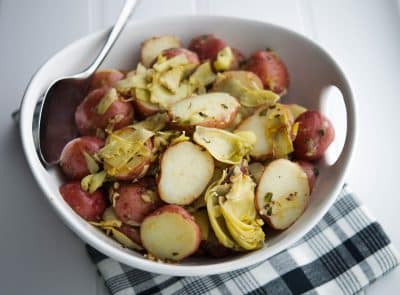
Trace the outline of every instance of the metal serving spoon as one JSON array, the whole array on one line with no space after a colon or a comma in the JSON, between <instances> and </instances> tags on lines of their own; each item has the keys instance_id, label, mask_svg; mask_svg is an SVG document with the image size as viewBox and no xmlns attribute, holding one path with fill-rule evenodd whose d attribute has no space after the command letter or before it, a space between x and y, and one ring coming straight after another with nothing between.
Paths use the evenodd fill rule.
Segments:
<instances>
[{"instance_id":1,"label":"metal serving spoon","mask_svg":"<svg viewBox=\"0 0 400 295\"><path fill-rule=\"evenodd\" d=\"M108 38L100 52L90 66L82 72L74 75L60 78L54 81L47 90L44 96L39 112L38 135L38 152L43 163L48 166L58 163L63 148L68 141L78 136L78 132L75 124L74 117L75 109L87 94L89 85L93 74L98 68L108 53L119 36L127 21L130 15L140 0L126 0L117 21L109 33Z\"/></svg>"}]
</instances>

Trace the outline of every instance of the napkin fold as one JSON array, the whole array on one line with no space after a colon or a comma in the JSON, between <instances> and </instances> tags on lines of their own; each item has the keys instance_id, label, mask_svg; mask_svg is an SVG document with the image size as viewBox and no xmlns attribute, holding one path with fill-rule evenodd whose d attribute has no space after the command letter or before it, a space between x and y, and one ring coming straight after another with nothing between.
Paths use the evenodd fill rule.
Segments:
<instances>
[{"instance_id":1,"label":"napkin fold","mask_svg":"<svg viewBox=\"0 0 400 295\"><path fill-rule=\"evenodd\" d=\"M111 294L116 295L141 294L250 294L353 294L360 291L399 264L400 257L390 240L380 225L369 214L366 208L362 206L354 194L345 185L337 200L320 222L300 240L289 248L261 263L239 270L218 275L213 275L202 277L176 277L164 275L159 275L135 269L119 263L105 256L91 247L87 245L88 252L103 278Z\"/></svg>"}]
</instances>

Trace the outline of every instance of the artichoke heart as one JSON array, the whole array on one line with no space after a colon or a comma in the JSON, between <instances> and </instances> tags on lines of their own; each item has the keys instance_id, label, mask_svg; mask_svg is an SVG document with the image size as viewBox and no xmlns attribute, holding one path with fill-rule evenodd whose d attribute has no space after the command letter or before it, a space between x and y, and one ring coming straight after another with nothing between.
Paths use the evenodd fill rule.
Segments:
<instances>
[{"instance_id":1,"label":"artichoke heart","mask_svg":"<svg viewBox=\"0 0 400 295\"><path fill-rule=\"evenodd\" d=\"M220 198L219 202L226 225L233 239L245 250L252 250L262 247L265 237L265 235L261 227L262 223L257 217L256 210L254 204L255 193L254 195L255 184L251 178L241 172L239 167L235 167L234 174L231 178L232 184L231 190L229 192L224 198Z\"/></svg>"},{"instance_id":2,"label":"artichoke heart","mask_svg":"<svg viewBox=\"0 0 400 295\"><path fill-rule=\"evenodd\" d=\"M117 217L112 207L108 207L103 214L103 220L102 220L98 222L90 222L92 225L103 228L106 227L121 227L122 223Z\"/></svg>"},{"instance_id":3,"label":"artichoke heart","mask_svg":"<svg viewBox=\"0 0 400 295\"><path fill-rule=\"evenodd\" d=\"M116 81L115 87L118 92L119 93L125 96L130 96L134 94L134 90L139 88L140 89L144 89L146 88L149 81L149 76L151 70L146 69L141 63L139 63L135 71L132 71L127 74L126 78L117 82Z\"/></svg>"},{"instance_id":4,"label":"artichoke heart","mask_svg":"<svg viewBox=\"0 0 400 295\"><path fill-rule=\"evenodd\" d=\"M291 136L291 123L289 117L288 111L283 105L277 104L273 109L269 108L267 114L266 127L266 137L267 141L271 144L273 151L274 157L279 158L285 157L289 154L294 150L292 141Z\"/></svg>"},{"instance_id":5,"label":"artichoke heart","mask_svg":"<svg viewBox=\"0 0 400 295\"><path fill-rule=\"evenodd\" d=\"M260 248L264 244L265 235L261 227L263 224L257 215L254 203L255 194L254 196L255 184L250 176L244 174L239 166L235 166L232 170L233 175L227 178L227 170L224 170L221 179L210 186L206 193L207 210L209 215L210 222L218 240L226 247L236 250L252 250Z\"/></svg>"},{"instance_id":6,"label":"artichoke heart","mask_svg":"<svg viewBox=\"0 0 400 295\"><path fill-rule=\"evenodd\" d=\"M101 171L101 172L90 174L84 177L81 181L81 188L85 191L92 193L94 192L102 186L105 181L106 177L106 173L105 171Z\"/></svg>"},{"instance_id":7,"label":"artichoke heart","mask_svg":"<svg viewBox=\"0 0 400 295\"><path fill-rule=\"evenodd\" d=\"M104 96L97 105L96 104L95 110L97 114L101 115L105 114L111 105L116 101L119 99L117 91L115 88L111 88Z\"/></svg>"},{"instance_id":8,"label":"artichoke heart","mask_svg":"<svg viewBox=\"0 0 400 295\"><path fill-rule=\"evenodd\" d=\"M149 89L151 93L150 96L150 102L154 104L158 105L165 109L166 109L171 105L185 98L189 97L192 93L192 89L187 81L182 81L179 86L175 90L174 92L170 91L168 88L164 87L160 80L160 78L156 75L154 78L152 83Z\"/></svg>"},{"instance_id":9,"label":"artichoke heart","mask_svg":"<svg viewBox=\"0 0 400 295\"><path fill-rule=\"evenodd\" d=\"M189 78L189 82L191 86L192 86L194 91L196 91L200 93L205 93L206 91L206 86L207 86L215 81L217 77L215 73L213 71L210 62L206 62L197 67L197 68L194 72Z\"/></svg>"},{"instance_id":10,"label":"artichoke heart","mask_svg":"<svg viewBox=\"0 0 400 295\"><path fill-rule=\"evenodd\" d=\"M169 59L168 59L162 55L159 55L156 62L153 66L154 69L158 72L164 72L170 69L180 66L187 65L189 62L185 55L184 54L180 54L178 55L173 57Z\"/></svg>"},{"instance_id":11,"label":"artichoke heart","mask_svg":"<svg viewBox=\"0 0 400 295\"><path fill-rule=\"evenodd\" d=\"M207 149L214 158L221 162L229 164L239 164L245 156L247 156L253 148L256 140L254 133L249 131L239 131L234 133L224 130L199 126L198 125L192 139L197 143Z\"/></svg>"},{"instance_id":12,"label":"artichoke heart","mask_svg":"<svg viewBox=\"0 0 400 295\"><path fill-rule=\"evenodd\" d=\"M176 67L162 73L160 76L160 83L169 90L174 93L176 93L177 89L178 89L184 74L184 70L183 67Z\"/></svg>"},{"instance_id":13,"label":"artichoke heart","mask_svg":"<svg viewBox=\"0 0 400 295\"><path fill-rule=\"evenodd\" d=\"M241 82L233 77L225 76L221 74L218 79L213 90L215 91L227 93L237 98L242 106L247 107L257 107L266 104L270 105L274 103L280 99L279 95L269 90L260 89L255 87L247 87Z\"/></svg>"},{"instance_id":14,"label":"artichoke heart","mask_svg":"<svg viewBox=\"0 0 400 295\"><path fill-rule=\"evenodd\" d=\"M150 131L155 132L159 131L165 128L167 123L169 122L169 117L167 113L155 113L157 114L147 117L146 119L131 125L133 128L137 129L141 128L146 129Z\"/></svg>"},{"instance_id":15,"label":"artichoke heart","mask_svg":"<svg viewBox=\"0 0 400 295\"><path fill-rule=\"evenodd\" d=\"M107 138L106 145L99 151L98 156L104 161L104 168L108 175L113 176L123 172L130 171L130 167L135 167L140 161L141 163L143 157L148 157L150 152L147 146L147 142L154 134L154 133L146 129L141 128L137 129L131 127L127 127L111 133Z\"/></svg>"},{"instance_id":16,"label":"artichoke heart","mask_svg":"<svg viewBox=\"0 0 400 295\"><path fill-rule=\"evenodd\" d=\"M213 64L216 71L224 71L229 69L231 65L234 60L234 56L232 50L229 46L227 46L218 52L217 57Z\"/></svg>"},{"instance_id":17,"label":"artichoke heart","mask_svg":"<svg viewBox=\"0 0 400 295\"><path fill-rule=\"evenodd\" d=\"M219 197L225 195L229 191L230 185L221 183L225 180L227 173L225 169L220 179L210 185L205 194L205 199L210 223L215 235L220 243L225 247L239 251L241 250L241 247L235 242L231 236L227 227L218 202Z\"/></svg>"}]
</instances>

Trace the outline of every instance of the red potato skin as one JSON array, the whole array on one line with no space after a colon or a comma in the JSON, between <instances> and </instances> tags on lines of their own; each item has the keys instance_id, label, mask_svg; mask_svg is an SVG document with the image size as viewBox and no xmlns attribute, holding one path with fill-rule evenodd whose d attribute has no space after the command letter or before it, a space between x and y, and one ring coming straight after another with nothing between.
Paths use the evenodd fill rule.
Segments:
<instances>
[{"instance_id":1,"label":"red potato skin","mask_svg":"<svg viewBox=\"0 0 400 295\"><path fill-rule=\"evenodd\" d=\"M206 35L201 35L192 39L189 44L188 49L198 54L201 63L207 60L214 61L216 59L218 52L227 46L226 42L216 37L212 34L204 34Z\"/></svg>"},{"instance_id":2,"label":"red potato skin","mask_svg":"<svg viewBox=\"0 0 400 295\"><path fill-rule=\"evenodd\" d=\"M151 152L148 157L144 158L140 165L136 166L135 168L124 174L125 173L118 174L113 177L117 180L126 181L131 181L143 177L148 170L150 166L151 162ZM152 151L153 147L152 141L150 138L147 143L147 145L150 151Z\"/></svg>"},{"instance_id":3,"label":"red potato skin","mask_svg":"<svg viewBox=\"0 0 400 295\"><path fill-rule=\"evenodd\" d=\"M150 105L137 99L133 101L133 104L136 111L140 117L145 118L149 116L153 115L161 111L161 109L156 106Z\"/></svg>"},{"instance_id":4,"label":"red potato skin","mask_svg":"<svg viewBox=\"0 0 400 295\"><path fill-rule=\"evenodd\" d=\"M105 194L102 191L98 190L91 194L82 190L79 182L71 182L62 185L59 190L63 198L68 204L77 214L83 218L88 221L97 221L101 220L103 214L107 207L107 203Z\"/></svg>"},{"instance_id":5,"label":"red potato skin","mask_svg":"<svg viewBox=\"0 0 400 295\"><path fill-rule=\"evenodd\" d=\"M245 57L241 51L235 48L232 48L233 56L234 54L234 59L229 69L230 70L238 70L243 62L244 62L245 58Z\"/></svg>"},{"instance_id":6,"label":"red potato skin","mask_svg":"<svg viewBox=\"0 0 400 295\"><path fill-rule=\"evenodd\" d=\"M96 135L96 129L105 129L116 116L122 116L121 120L114 124L114 130L120 129L132 123L134 118L134 110L132 105L130 102L126 102L121 99L112 103L112 104L103 115L96 114L95 108L101 100L108 90L109 89L104 87L102 88L96 89L90 92L78 107L75 113L75 119L76 125L81 135Z\"/></svg>"},{"instance_id":7,"label":"red potato skin","mask_svg":"<svg viewBox=\"0 0 400 295\"><path fill-rule=\"evenodd\" d=\"M95 72L90 83L89 90L90 91L94 90L95 89L106 87L106 88L113 87L116 82L123 79L126 75L120 71L112 69L103 69Z\"/></svg>"},{"instance_id":8,"label":"red potato skin","mask_svg":"<svg viewBox=\"0 0 400 295\"><path fill-rule=\"evenodd\" d=\"M157 200L151 203L146 202L142 199L142 195L148 190L156 191L156 186L153 178L146 178L132 184L124 184L119 187L116 191L119 195L115 203L114 209L117 216L122 222L131 225L140 225L146 216L153 212L155 210L161 205L161 201Z\"/></svg>"},{"instance_id":9,"label":"red potato skin","mask_svg":"<svg viewBox=\"0 0 400 295\"><path fill-rule=\"evenodd\" d=\"M78 180L84 177L90 173L84 155L84 151L90 155L92 155L99 151L104 145L104 141L96 137L90 136L83 136L72 140L65 146L61 154L60 159L60 166L64 174L68 179L73 180Z\"/></svg>"},{"instance_id":10,"label":"red potato skin","mask_svg":"<svg viewBox=\"0 0 400 295\"><path fill-rule=\"evenodd\" d=\"M139 228L131 226L126 224L122 224L120 228L117 229L124 234L130 239L137 244L141 246L142 244L140 237L140 232Z\"/></svg>"},{"instance_id":11,"label":"red potato skin","mask_svg":"<svg viewBox=\"0 0 400 295\"><path fill-rule=\"evenodd\" d=\"M303 170L306 174L307 176L310 189L310 193L313 189L315 184L316 179L318 176L318 171L316 167L312 164L310 162L304 161L297 161L297 163Z\"/></svg>"},{"instance_id":12,"label":"red potato skin","mask_svg":"<svg viewBox=\"0 0 400 295\"><path fill-rule=\"evenodd\" d=\"M252 72L259 76L259 77L263 83L264 88L272 91L278 94L285 94L289 86L289 75L286 66L276 53L269 51L255 51L250 57L245 64L244 69Z\"/></svg>"},{"instance_id":13,"label":"red potato skin","mask_svg":"<svg viewBox=\"0 0 400 295\"><path fill-rule=\"evenodd\" d=\"M317 111L307 111L298 117L296 121L299 125L298 133L294 142L294 156L296 160L314 161L320 159L335 137L335 132L332 124L329 119L319 112Z\"/></svg>"},{"instance_id":14,"label":"red potato skin","mask_svg":"<svg viewBox=\"0 0 400 295\"><path fill-rule=\"evenodd\" d=\"M162 52L162 55L169 59L176 56L183 54L187 59L190 64L193 64L198 65L200 62L198 55L194 52L185 48L170 48L172 49L167 49Z\"/></svg>"}]
</instances>

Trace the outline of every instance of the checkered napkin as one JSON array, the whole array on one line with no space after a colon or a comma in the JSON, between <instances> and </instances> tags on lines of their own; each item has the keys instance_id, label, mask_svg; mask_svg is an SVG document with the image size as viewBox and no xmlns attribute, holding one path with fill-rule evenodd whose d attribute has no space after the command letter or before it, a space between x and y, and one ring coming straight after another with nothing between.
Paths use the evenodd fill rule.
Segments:
<instances>
[{"instance_id":1,"label":"checkered napkin","mask_svg":"<svg viewBox=\"0 0 400 295\"><path fill-rule=\"evenodd\" d=\"M334 205L319 223L299 241L286 250L263 262L247 268L222 274L203 277L176 277L153 274L123 265L103 255L89 246L88 252L100 271L111 294L119 295L136 294L250 294L299 294L303 293L312 294L353 294L358 292L395 267L399 264L400 258L381 226L369 216L365 209L345 186Z\"/></svg>"}]
</instances>

